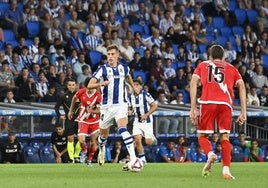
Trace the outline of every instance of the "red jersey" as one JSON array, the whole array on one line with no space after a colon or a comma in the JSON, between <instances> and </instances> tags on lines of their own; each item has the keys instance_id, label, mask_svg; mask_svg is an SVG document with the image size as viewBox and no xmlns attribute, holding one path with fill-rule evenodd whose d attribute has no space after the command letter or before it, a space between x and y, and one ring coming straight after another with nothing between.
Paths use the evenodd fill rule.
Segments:
<instances>
[{"instance_id":1,"label":"red jersey","mask_svg":"<svg viewBox=\"0 0 268 188\"><path fill-rule=\"evenodd\" d=\"M202 92L201 96L199 100L200 103L207 104L211 103L214 104L223 104L227 105L231 108L232 108L234 95L233 94L233 89L237 82L241 80L242 80L241 76L237 69L234 66L227 62L219 60L215 60L213 61L205 61L199 64L196 68L194 72L193 76L197 76L201 81L202 87Z\"/></svg>"},{"instance_id":2,"label":"red jersey","mask_svg":"<svg viewBox=\"0 0 268 188\"><path fill-rule=\"evenodd\" d=\"M75 121L81 122L89 124L99 123L99 114L92 114L87 112L87 107L95 109L98 105L100 105L102 99L101 94L98 90L95 90L95 92L91 94L88 93L86 88L82 88L77 91L75 95L79 100L80 102L80 107L78 116Z\"/></svg>"}]
</instances>

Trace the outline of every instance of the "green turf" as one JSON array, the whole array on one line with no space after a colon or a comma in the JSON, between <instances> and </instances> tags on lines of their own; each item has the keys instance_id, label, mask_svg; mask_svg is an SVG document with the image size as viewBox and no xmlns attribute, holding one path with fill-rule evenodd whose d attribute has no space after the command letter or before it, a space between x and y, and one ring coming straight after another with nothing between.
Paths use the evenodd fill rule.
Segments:
<instances>
[{"instance_id":1,"label":"green turf","mask_svg":"<svg viewBox=\"0 0 268 188\"><path fill-rule=\"evenodd\" d=\"M90 168L83 164L12 164L8 165L4 164L0 164L0 187L5 188L83 188L148 188L200 188L266 188L268 185L268 163L232 163L231 173L236 177L236 180L223 180L221 172L221 164L218 163L213 166L213 171L208 178L204 178L200 175L204 164L200 163L168 164L166 163L150 163L144 167L143 171L138 173L121 171L122 164L106 164L103 166L99 166L95 164Z\"/></svg>"}]
</instances>

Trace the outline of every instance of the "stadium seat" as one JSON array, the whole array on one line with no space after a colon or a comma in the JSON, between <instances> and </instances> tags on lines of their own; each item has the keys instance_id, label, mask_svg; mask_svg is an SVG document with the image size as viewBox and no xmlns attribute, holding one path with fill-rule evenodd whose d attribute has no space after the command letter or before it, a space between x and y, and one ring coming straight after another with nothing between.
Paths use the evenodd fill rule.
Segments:
<instances>
[{"instance_id":1,"label":"stadium seat","mask_svg":"<svg viewBox=\"0 0 268 188\"><path fill-rule=\"evenodd\" d=\"M0 3L0 19L3 19L5 14L5 11L9 8L10 4L11 3L1 2Z\"/></svg>"},{"instance_id":2,"label":"stadium seat","mask_svg":"<svg viewBox=\"0 0 268 188\"><path fill-rule=\"evenodd\" d=\"M105 28L104 24L100 23L101 22L96 22L96 25L100 27L101 31L104 32Z\"/></svg>"},{"instance_id":3,"label":"stadium seat","mask_svg":"<svg viewBox=\"0 0 268 188\"><path fill-rule=\"evenodd\" d=\"M26 141L19 141L19 142L21 146L22 151L24 148L28 146L28 142Z\"/></svg>"},{"instance_id":4,"label":"stadium seat","mask_svg":"<svg viewBox=\"0 0 268 188\"><path fill-rule=\"evenodd\" d=\"M122 23L123 19L121 15L117 13L116 15L115 13L115 19L121 23Z\"/></svg>"},{"instance_id":5,"label":"stadium seat","mask_svg":"<svg viewBox=\"0 0 268 188\"><path fill-rule=\"evenodd\" d=\"M232 28L232 32L234 36L237 35L242 36L244 32L244 31L243 27L239 26L233 26Z\"/></svg>"},{"instance_id":6,"label":"stadium seat","mask_svg":"<svg viewBox=\"0 0 268 188\"><path fill-rule=\"evenodd\" d=\"M52 149L52 147L48 146L44 146L40 148L39 152L41 163L55 163L55 158L54 153Z\"/></svg>"},{"instance_id":7,"label":"stadium seat","mask_svg":"<svg viewBox=\"0 0 268 188\"><path fill-rule=\"evenodd\" d=\"M173 68L176 72L178 67L177 65L177 62L172 62L171 64L171 68Z\"/></svg>"},{"instance_id":8,"label":"stadium seat","mask_svg":"<svg viewBox=\"0 0 268 188\"><path fill-rule=\"evenodd\" d=\"M40 30L40 25L38 21L28 21L27 23L26 21L26 25L28 32L28 38L32 39L33 38L39 34Z\"/></svg>"},{"instance_id":9,"label":"stadium seat","mask_svg":"<svg viewBox=\"0 0 268 188\"><path fill-rule=\"evenodd\" d=\"M207 45L205 44L198 44L198 48L200 53L205 53L207 50Z\"/></svg>"},{"instance_id":10,"label":"stadium seat","mask_svg":"<svg viewBox=\"0 0 268 188\"><path fill-rule=\"evenodd\" d=\"M100 63L102 55L102 53L94 50L93 50L89 52L88 55L89 58L91 62L91 66L93 66Z\"/></svg>"},{"instance_id":11,"label":"stadium seat","mask_svg":"<svg viewBox=\"0 0 268 188\"><path fill-rule=\"evenodd\" d=\"M1 51L5 49L5 45L3 41L0 41L0 49Z\"/></svg>"},{"instance_id":12,"label":"stadium seat","mask_svg":"<svg viewBox=\"0 0 268 188\"><path fill-rule=\"evenodd\" d=\"M209 43L213 43L215 39L214 36L207 35L206 38L207 39Z\"/></svg>"},{"instance_id":13,"label":"stadium seat","mask_svg":"<svg viewBox=\"0 0 268 188\"><path fill-rule=\"evenodd\" d=\"M173 52L175 56L175 58L178 54L178 49L179 45L177 44L172 44Z\"/></svg>"},{"instance_id":14,"label":"stadium seat","mask_svg":"<svg viewBox=\"0 0 268 188\"><path fill-rule=\"evenodd\" d=\"M29 146L31 146L37 149L38 150L45 145L44 144L42 141L36 140L32 140L31 142L30 140Z\"/></svg>"},{"instance_id":15,"label":"stadium seat","mask_svg":"<svg viewBox=\"0 0 268 188\"><path fill-rule=\"evenodd\" d=\"M220 27L220 32L221 36L227 37L232 34L232 31L230 27L226 26L221 28Z\"/></svg>"},{"instance_id":16,"label":"stadium seat","mask_svg":"<svg viewBox=\"0 0 268 188\"><path fill-rule=\"evenodd\" d=\"M133 78L138 78L136 77L141 76L143 84L146 84L147 82L147 76L145 72L141 70L135 70L133 73Z\"/></svg>"},{"instance_id":17,"label":"stadium seat","mask_svg":"<svg viewBox=\"0 0 268 188\"><path fill-rule=\"evenodd\" d=\"M225 23L223 18L219 16L215 17L213 19L213 26L218 29L219 29L225 26Z\"/></svg>"},{"instance_id":18,"label":"stadium seat","mask_svg":"<svg viewBox=\"0 0 268 188\"><path fill-rule=\"evenodd\" d=\"M232 11L236 10L238 7L237 1L235 0L230 0L229 3L229 9Z\"/></svg>"},{"instance_id":19,"label":"stadium seat","mask_svg":"<svg viewBox=\"0 0 268 188\"><path fill-rule=\"evenodd\" d=\"M136 32L140 32L141 34L145 33L144 30L143 26L139 24L131 24L130 27L134 34Z\"/></svg>"},{"instance_id":20,"label":"stadium seat","mask_svg":"<svg viewBox=\"0 0 268 188\"><path fill-rule=\"evenodd\" d=\"M31 146L26 146L23 150L23 162L28 163L38 163L42 162L40 160L39 154L37 149Z\"/></svg>"},{"instance_id":21,"label":"stadium seat","mask_svg":"<svg viewBox=\"0 0 268 188\"><path fill-rule=\"evenodd\" d=\"M242 148L239 146L233 146L233 150L232 159L233 162L243 162L244 157L244 153Z\"/></svg>"},{"instance_id":22,"label":"stadium seat","mask_svg":"<svg viewBox=\"0 0 268 188\"><path fill-rule=\"evenodd\" d=\"M249 24L253 26L255 23L258 16L258 12L256 10L250 9L246 11L247 17Z\"/></svg>"},{"instance_id":23,"label":"stadium seat","mask_svg":"<svg viewBox=\"0 0 268 188\"><path fill-rule=\"evenodd\" d=\"M267 54L263 54L261 55L262 63L264 68L268 68L268 55Z\"/></svg>"},{"instance_id":24,"label":"stadium seat","mask_svg":"<svg viewBox=\"0 0 268 188\"><path fill-rule=\"evenodd\" d=\"M34 42L30 39L26 39L25 42L26 46L28 46L28 47L32 45L33 43Z\"/></svg>"},{"instance_id":25,"label":"stadium seat","mask_svg":"<svg viewBox=\"0 0 268 188\"><path fill-rule=\"evenodd\" d=\"M245 24L247 18L246 11L243 9L235 9L234 13L235 13L236 18L237 22L238 25L242 25Z\"/></svg>"},{"instance_id":26,"label":"stadium seat","mask_svg":"<svg viewBox=\"0 0 268 188\"><path fill-rule=\"evenodd\" d=\"M15 35L13 31L12 30L4 29L3 32L4 38L6 42L8 41L12 41L16 40L15 37Z\"/></svg>"},{"instance_id":27,"label":"stadium seat","mask_svg":"<svg viewBox=\"0 0 268 188\"><path fill-rule=\"evenodd\" d=\"M227 38L224 36L218 36L216 40L216 42L220 45L224 47L226 46Z\"/></svg>"}]
</instances>

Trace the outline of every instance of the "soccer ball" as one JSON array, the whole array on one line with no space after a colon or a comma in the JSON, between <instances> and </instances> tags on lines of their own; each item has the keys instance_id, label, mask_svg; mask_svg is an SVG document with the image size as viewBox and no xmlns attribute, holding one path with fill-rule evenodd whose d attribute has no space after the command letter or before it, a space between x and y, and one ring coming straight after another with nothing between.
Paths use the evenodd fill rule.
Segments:
<instances>
[{"instance_id":1,"label":"soccer ball","mask_svg":"<svg viewBox=\"0 0 268 188\"><path fill-rule=\"evenodd\" d=\"M138 172L142 171L143 167L143 163L141 159L139 158L137 158L134 163L131 164L130 162L128 165L128 167L130 171L134 172Z\"/></svg>"}]
</instances>

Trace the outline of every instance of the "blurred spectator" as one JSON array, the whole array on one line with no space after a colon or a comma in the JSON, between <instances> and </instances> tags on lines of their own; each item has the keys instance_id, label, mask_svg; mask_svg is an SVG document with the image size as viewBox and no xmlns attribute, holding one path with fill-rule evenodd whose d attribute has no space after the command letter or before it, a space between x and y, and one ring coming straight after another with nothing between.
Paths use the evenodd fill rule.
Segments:
<instances>
[{"instance_id":1,"label":"blurred spectator","mask_svg":"<svg viewBox=\"0 0 268 188\"><path fill-rule=\"evenodd\" d=\"M77 78L77 82L80 88L83 87L87 87L85 86L84 86L84 82L86 78L88 78L92 77L92 73L89 69L89 66L88 65L84 65L80 68L82 69L82 74L79 74Z\"/></svg>"},{"instance_id":2,"label":"blurred spectator","mask_svg":"<svg viewBox=\"0 0 268 188\"><path fill-rule=\"evenodd\" d=\"M10 6L6 11L4 15L5 19L5 23L3 24L5 27L5 29L12 29L17 39L20 37L24 37L27 38L28 36L28 34L26 26L26 19L24 14L22 10L18 7L18 3L17 0L11 0L10 2Z\"/></svg>"},{"instance_id":3,"label":"blurred spectator","mask_svg":"<svg viewBox=\"0 0 268 188\"><path fill-rule=\"evenodd\" d=\"M47 56L45 49L45 47L41 45L39 46L38 47L38 52L37 53L33 55L32 63L34 63L41 64L42 62L42 58L43 56Z\"/></svg>"},{"instance_id":4,"label":"blurred spectator","mask_svg":"<svg viewBox=\"0 0 268 188\"><path fill-rule=\"evenodd\" d=\"M44 18L40 20L40 31L43 31L40 34L40 41L47 47L50 45L45 41L47 41L47 37L48 31L53 25L53 21L54 23L53 19L47 11L47 9L45 9L44 16ZM42 3L40 1L40 5L44 2L42 0Z\"/></svg>"},{"instance_id":5,"label":"blurred spectator","mask_svg":"<svg viewBox=\"0 0 268 188\"><path fill-rule=\"evenodd\" d=\"M33 44L29 45L29 55L32 61L34 58L38 53L39 51L40 40L38 36L35 36L33 39Z\"/></svg>"},{"instance_id":6,"label":"blurred spectator","mask_svg":"<svg viewBox=\"0 0 268 188\"><path fill-rule=\"evenodd\" d=\"M222 160L222 147L219 141L218 143L217 141L216 146L214 152L217 156L217 162L221 162Z\"/></svg>"},{"instance_id":7,"label":"blurred spectator","mask_svg":"<svg viewBox=\"0 0 268 188\"><path fill-rule=\"evenodd\" d=\"M197 150L191 151L190 155L191 153L191 161L194 162L206 162L207 160L207 158L200 146L197 146L196 149Z\"/></svg>"},{"instance_id":8,"label":"blurred spectator","mask_svg":"<svg viewBox=\"0 0 268 188\"><path fill-rule=\"evenodd\" d=\"M29 51L28 46L23 46L21 50L21 54L19 56L19 60L23 65L23 66L28 68L29 69L31 68L32 62L31 58L29 54ZM16 52L14 52L13 55L13 57L15 53L16 55Z\"/></svg>"},{"instance_id":9,"label":"blurred spectator","mask_svg":"<svg viewBox=\"0 0 268 188\"><path fill-rule=\"evenodd\" d=\"M47 75L49 71L49 68L51 64L50 65L50 61L48 57L49 56L43 55L41 59L40 68L41 71L45 73L45 75Z\"/></svg>"},{"instance_id":10,"label":"blurred spectator","mask_svg":"<svg viewBox=\"0 0 268 188\"><path fill-rule=\"evenodd\" d=\"M5 163L20 163L21 161L21 157L22 151L20 143L17 141L16 137L16 133L10 131L8 134L8 139L2 143L1 144L2 162Z\"/></svg>"},{"instance_id":11,"label":"blurred spectator","mask_svg":"<svg viewBox=\"0 0 268 188\"><path fill-rule=\"evenodd\" d=\"M145 40L148 44L149 49L150 48L154 47L152 46L155 45L159 47L160 47L161 42L163 41L163 37L160 34L160 30L158 28L154 27L151 28L152 32L152 35Z\"/></svg>"},{"instance_id":12,"label":"blurred spectator","mask_svg":"<svg viewBox=\"0 0 268 188\"><path fill-rule=\"evenodd\" d=\"M247 40L249 44L249 47L252 48L253 48L254 45L257 41L257 37L256 33L255 33L250 25L247 25L243 28L245 28L244 31L244 33L242 37L242 40Z\"/></svg>"},{"instance_id":13,"label":"blurred spectator","mask_svg":"<svg viewBox=\"0 0 268 188\"><path fill-rule=\"evenodd\" d=\"M236 58L237 53L235 49L233 47L231 42L229 41L226 42L226 47L224 51L224 55L226 59L224 59L230 63L232 63Z\"/></svg>"},{"instance_id":14,"label":"blurred spectator","mask_svg":"<svg viewBox=\"0 0 268 188\"><path fill-rule=\"evenodd\" d=\"M89 28L89 32L85 37L83 41L83 45L77 45L79 46L83 46L84 44L84 47L86 51L96 50L97 46L99 45L101 41L99 37L100 36L95 35L94 32L95 27L94 25L90 25ZM83 48L74 48L79 52L85 51L84 50ZM79 37L77 38L78 40L79 42ZM81 44L79 43L81 42L77 43L77 44Z\"/></svg>"},{"instance_id":15,"label":"blurred spectator","mask_svg":"<svg viewBox=\"0 0 268 188\"><path fill-rule=\"evenodd\" d=\"M190 61L191 60L192 63L195 63L198 58L199 60L199 54L198 50L197 45L196 43L191 43L190 51L189 49L187 52L187 57Z\"/></svg>"},{"instance_id":16,"label":"blurred spectator","mask_svg":"<svg viewBox=\"0 0 268 188\"><path fill-rule=\"evenodd\" d=\"M124 38L122 41L122 45L120 46L119 47L121 57L126 61L129 62L133 60L135 51L134 50L132 46L130 46L129 41L129 40Z\"/></svg>"},{"instance_id":17,"label":"blurred spectator","mask_svg":"<svg viewBox=\"0 0 268 188\"><path fill-rule=\"evenodd\" d=\"M142 68L143 68L141 63L140 60L140 54L137 52L135 52L134 55L134 59L131 61L130 62L128 65L130 69L130 73L132 74L135 70L142 70Z\"/></svg>"},{"instance_id":18,"label":"blurred spectator","mask_svg":"<svg viewBox=\"0 0 268 188\"><path fill-rule=\"evenodd\" d=\"M188 83L186 79L184 70L183 68L179 68L178 70L177 68L177 73L175 78L171 79L170 85L171 91L172 93L177 91L178 90L184 90L186 86Z\"/></svg>"},{"instance_id":19,"label":"blurred spectator","mask_svg":"<svg viewBox=\"0 0 268 188\"><path fill-rule=\"evenodd\" d=\"M127 31L131 30L130 27L130 22L128 18L124 18L121 25L120 26L118 30L118 37L122 39L125 38L126 38L127 34Z\"/></svg>"},{"instance_id":20,"label":"blurred spectator","mask_svg":"<svg viewBox=\"0 0 268 188\"><path fill-rule=\"evenodd\" d=\"M33 78L32 74L28 74L27 82L22 84L19 88L19 96L17 96L25 102L37 102L37 100L38 96L35 82Z\"/></svg>"},{"instance_id":21,"label":"blurred spectator","mask_svg":"<svg viewBox=\"0 0 268 188\"><path fill-rule=\"evenodd\" d=\"M112 30L111 33L111 41L112 43L118 45L116 46L121 46L122 44L122 39L118 37L118 31L116 30Z\"/></svg>"},{"instance_id":22,"label":"blurred spectator","mask_svg":"<svg viewBox=\"0 0 268 188\"><path fill-rule=\"evenodd\" d=\"M211 142L210 140L212 146L212 150L215 151L216 151L216 146L218 141L219 142L220 141L219 136L219 134L217 133L213 133L211 138Z\"/></svg>"},{"instance_id":23,"label":"blurred spectator","mask_svg":"<svg viewBox=\"0 0 268 188\"><path fill-rule=\"evenodd\" d=\"M178 148L179 152L179 161L177 162L181 163L186 162L191 162L190 153L189 147L187 142L184 142L180 145L182 146Z\"/></svg>"},{"instance_id":24,"label":"blurred spectator","mask_svg":"<svg viewBox=\"0 0 268 188\"><path fill-rule=\"evenodd\" d=\"M169 83L171 79L176 77L176 72L174 68L171 67L173 66L171 66L173 62L172 63L171 59L165 59L164 73L165 79L167 82L168 83Z\"/></svg>"},{"instance_id":25,"label":"blurred spectator","mask_svg":"<svg viewBox=\"0 0 268 188\"><path fill-rule=\"evenodd\" d=\"M107 55L107 49L106 48L111 44L112 44L111 40L109 38L105 38L102 44L97 47L96 50L97 51L101 52L102 54Z\"/></svg>"},{"instance_id":26,"label":"blurred spectator","mask_svg":"<svg viewBox=\"0 0 268 188\"><path fill-rule=\"evenodd\" d=\"M22 49L25 45L26 47L26 42L25 37L19 37L18 42L19 44L13 48L13 53L18 53L16 54L21 55Z\"/></svg>"},{"instance_id":27,"label":"blurred spectator","mask_svg":"<svg viewBox=\"0 0 268 188\"><path fill-rule=\"evenodd\" d=\"M48 89L49 83L46 77L45 78L45 73L41 71L40 71L38 75L38 81L36 83L36 88L38 96L38 102L40 102L43 97L48 93Z\"/></svg>"},{"instance_id":28,"label":"blurred spectator","mask_svg":"<svg viewBox=\"0 0 268 188\"><path fill-rule=\"evenodd\" d=\"M17 80L16 78L15 84L18 88L22 86L21 85L25 84L27 81L29 73L29 70L25 67L24 66L20 72L20 75L19 73Z\"/></svg>"},{"instance_id":29,"label":"blurred spectator","mask_svg":"<svg viewBox=\"0 0 268 188\"><path fill-rule=\"evenodd\" d=\"M124 148L122 142L120 140L116 140L111 151L111 157L112 161L110 162L115 163L127 163L129 160L129 155L127 150L125 149Z\"/></svg>"},{"instance_id":30,"label":"blurred spectator","mask_svg":"<svg viewBox=\"0 0 268 188\"><path fill-rule=\"evenodd\" d=\"M55 86L53 85L49 85L48 87L48 91L41 100L41 102L55 102L57 101L56 90Z\"/></svg>"},{"instance_id":31,"label":"blurred spectator","mask_svg":"<svg viewBox=\"0 0 268 188\"><path fill-rule=\"evenodd\" d=\"M252 82L259 92L260 89L261 91L261 89L264 85L267 86L268 86L268 82L267 75L266 77L263 73L263 66L261 65L257 65L256 68L256 73L257 74L253 75L252 80Z\"/></svg>"},{"instance_id":32,"label":"blurred spectator","mask_svg":"<svg viewBox=\"0 0 268 188\"><path fill-rule=\"evenodd\" d=\"M14 78L11 71L10 70L10 66L8 61L6 60L5 59L2 63L2 66L0 72L0 97L2 100L5 96L7 90L11 89L15 89L16 87L15 88L15 83Z\"/></svg>"},{"instance_id":33,"label":"blurred spectator","mask_svg":"<svg viewBox=\"0 0 268 188\"><path fill-rule=\"evenodd\" d=\"M260 102L260 106L267 106L268 102L268 86L263 86L261 92L258 96Z\"/></svg>"},{"instance_id":34,"label":"blurred spectator","mask_svg":"<svg viewBox=\"0 0 268 188\"><path fill-rule=\"evenodd\" d=\"M251 145L251 147L246 149L244 153L244 162L263 162L264 160L264 154L262 150L258 145L258 144L257 140L252 140Z\"/></svg>"},{"instance_id":35,"label":"blurred spectator","mask_svg":"<svg viewBox=\"0 0 268 188\"><path fill-rule=\"evenodd\" d=\"M51 137L52 149L53 149L56 161L56 163L68 163L69 161L69 156L67 150L67 136L61 125L56 125L55 131L53 133L52 131Z\"/></svg>"},{"instance_id":36,"label":"blurred spectator","mask_svg":"<svg viewBox=\"0 0 268 188\"><path fill-rule=\"evenodd\" d=\"M58 19L54 19L53 22L52 27L48 29L47 36L47 42L51 45L53 44L55 39L59 39L62 44L63 40L63 36L60 28L60 23Z\"/></svg>"},{"instance_id":37,"label":"blurred spectator","mask_svg":"<svg viewBox=\"0 0 268 188\"><path fill-rule=\"evenodd\" d=\"M67 84L66 76L65 73L62 72L58 74L56 84L55 82L56 92L57 97L61 96L62 95L63 95L66 90L67 86L66 84Z\"/></svg>"},{"instance_id":38,"label":"blurred spectator","mask_svg":"<svg viewBox=\"0 0 268 188\"><path fill-rule=\"evenodd\" d=\"M252 87L251 86L250 91L251 92L247 93L247 105L249 105L260 106L260 102L257 94L257 89L256 87Z\"/></svg>"},{"instance_id":39,"label":"blurred spectator","mask_svg":"<svg viewBox=\"0 0 268 188\"><path fill-rule=\"evenodd\" d=\"M20 60L18 53L17 55L17 53L13 53L12 56L12 60L10 64L10 70L12 73L15 81L16 81L19 75L23 68L24 67L28 68L22 64L24 63Z\"/></svg>"},{"instance_id":40,"label":"blurred spectator","mask_svg":"<svg viewBox=\"0 0 268 188\"><path fill-rule=\"evenodd\" d=\"M170 16L171 12L167 10L165 10L164 12L164 16L161 20L160 18L159 24L160 32L162 35L165 35L170 27L173 26L173 21Z\"/></svg>"},{"instance_id":41,"label":"blurred spectator","mask_svg":"<svg viewBox=\"0 0 268 188\"><path fill-rule=\"evenodd\" d=\"M151 66L153 67L151 68L149 74L150 76L154 76L157 80L165 80L163 65L162 60L161 58L157 58L156 63L155 61L155 66Z\"/></svg>"},{"instance_id":42,"label":"blurred spectator","mask_svg":"<svg viewBox=\"0 0 268 188\"><path fill-rule=\"evenodd\" d=\"M85 60L85 54L83 53L79 53L78 56L78 60L73 66L73 68L72 66L74 72L77 77L81 74L82 74L82 67L83 65L87 65L89 69L90 72L92 72L91 67L85 62L86 58Z\"/></svg>"},{"instance_id":43,"label":"blurred spectator","mask_svg":"<svg viewBox=\"0 0 268 188\"><path fill-rule=\"evenodd\" d=\"M165 162L170 163L179 162L179 152L176 148L175 145L175 141L173 139L169 139L165 145L160 146L160 148L157 154L156 159L157 162Z\"/></svg>"},{"instance_id":44,"label":"blurred spectator","mask_svg":"<svg viewBox=\"0 0 268 188\"><path fill-rule=\"evenodd\" d=\"M184 98L183 92L178 91L176 97L175 95L175 99L170 102L170 104L184 104L183 100Z\"/></svg>"},{"instance_id":45,"label":"blurred spectator","mask_svg":"<svg viewBox=\"0 0 268 188\"><path fill-rule=\"evenodd\" d=\"M83 40L79 35L79 31L75 27L71 27L71 33L69 41L67 42L68 46L68 50L71 51L73 49L74 49L79 53L86 52L86 50L92 50L97 46L93 46L91 42L90 44L89 41L87 41L88 40L88 36L87 35L85 39L86 41L84 41L86 43L83 43ZM90 26L90 27L94 29L94 26ZM89 35L91 35L92 31L90 31ZM92 46L88 46L91 45L92 45Z\"/></svg>"},{"instance_id":46,"label":"blurred spectator","mask_svg":"<svg viewBox=\"0 0 268 188\"><path fill-rule=\"evenodd\" d=\"M238 137L234 139L232 143L234 147L235 146L238 146L242 148L244 152L245 150L245 149L250 147L251 146L251 142L248 140L246 140L246 136L245 132L241 131L241 133L240 131Z\"/></svg>"},{"instance_id":47,"label":"blurred spectator","mask_svg":"<svg viewBox=\"0 0 268 188\"><path fill-rule=\"evenodd\" d=\"M177 118L169 117L159 117L158 123L159 121L158 128L158 133L176 133L178 132L179 120ZM158 97L156 101L159 103L157 104L169 104L167 97L164 90L159 90L158 93Z\"/></svg>"},{"instance_id":48,"label":"blurred spectator","mask_svg":"<svg viewBox=\"0 0 268 188\"><path fill-rule=\"evenodd\" d=\"M41 69L40 65L36 63L33 63L30 70L32 70L30 72L32 77L33 77L35 82L39 81L38 80L38 76Z\"/></svg>"}]
</instances>

